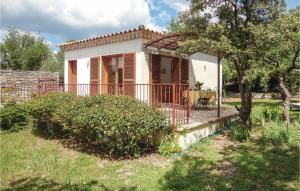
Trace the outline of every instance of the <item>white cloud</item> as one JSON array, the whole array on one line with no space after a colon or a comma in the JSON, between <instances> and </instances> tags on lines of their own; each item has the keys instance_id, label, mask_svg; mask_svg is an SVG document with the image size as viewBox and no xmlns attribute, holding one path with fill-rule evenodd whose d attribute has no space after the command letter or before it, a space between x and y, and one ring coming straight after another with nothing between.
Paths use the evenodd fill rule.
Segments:
<instances>
[{"instance_id":1,"label":"white cloud","mask_svg":"<svg viewBox=\"0 0 300 191\"><path fill-rule=\"evenodd\" d=\"M167 11L164 10L160 12L158 16L160 19L165 20L171 20L172 16L171 18L171 15L168 14Z\"/></svg>"},{"instance_id":2,"label":"white cloud","mask_svg":"<svg viewBox=\"0 0 300 191\"><path fill-rule=\"evenodd\" d=\"M181 11L185 10L189 8L188 1L186 0L162 0L163 2L171 8L175 9L177 11Z\"/></svg>"},{"instance_id":3,"label":"white cloud","mask_svg":"<svg viewBox=\"0 0 300 191\"><path fill-rule=\"evenodd\" d=\"M1 17L3 27L14 26L25 31L39 31L44 33L60 35L63 39L71 39L86 38L90 36L123 30L130 28L136 27L141 24L157 28L150 15L150 11L149 4L144 0L60 0L56 1L50 0L14 0L13 4L11 0L1 0Z\"/></svg>"}]
</instances>

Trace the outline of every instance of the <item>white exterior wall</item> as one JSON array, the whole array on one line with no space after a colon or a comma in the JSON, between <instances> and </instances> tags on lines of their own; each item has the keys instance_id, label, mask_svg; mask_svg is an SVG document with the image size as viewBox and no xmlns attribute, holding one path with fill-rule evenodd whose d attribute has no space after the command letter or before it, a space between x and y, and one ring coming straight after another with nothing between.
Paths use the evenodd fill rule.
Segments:
<instances>
[{"instance_id":1,"label":"white exterior wall","mask_svg":"<svg viewBox=\"0 0 300 191\"><path fill-rule=\"evenodd\" d=\"M145 54L142 50L142 38L133 40L115 43L94 47L70 51L66 51L65 54L64 77L64 81L66 85L68 82L68 60L77 60L77 84L90 84L90 58L94 57L110 55L126 53L136 53L135 57L136 61L135 82L137 84L149 84L149 66ZM147 97L145 94L150 91L145 87L141 88L140 92L136 91L138 97ZM85 95L90 91L86 90L83 92L78 89L78 95ZM101 80L101 65L99 73Z\"/></svg>"},{"instance_id":2,"label":"white exterior wall","mask_svg":"<svg viewBox=\"0 0 300 191\"><path fill-rule=\"evenodd\" d=\"M135 83L137 84L141 84L136 86L136 98L138 98L146 102L149 102L149 95L150 89L148 83L149 85L149 62L147 62L147 58L145 54L145 52L141 51L137 52L136 53L136 64Z\"/></svg>"},{"instance_id":3,"label":"white exterior wall","mask_svg":"<svg viewBox=\"0 0 300 191\"><path fill-rule=\"evenodd\" d=\"M148 55L142 50L143 42L142 38L133 40L115 43L94 47L70 51L65 52L64 79L64 81L67 85L68 81L68 60L77 60L77 84L90 84L90 58L94 57L110 55L126 53L136 53L136 64L135 83L138 84L149 84L149 63L150 63ZM217 57L205 54L199 53L190 56L189 71L189 83L191 87L194 87L195 82L198 81L203 82L205 87L215 90L217 89ZM136 92L136 96L141 98L146 97L147 93L148 95L149 89L144 85ZM84 95L90 91L86 90L85 89L86 93L79 93L80 95ZM221 88L222 86L222 74L220 80ZM99 73L101 80L101 65ZM221 73L222 71L222 65L221 67Z\"/></svg>"},{"instance_id":4,"label":"white exterior wall","mask_svg":"<svg viewBox=\"0 0 300 191\"><path fill-rule=\"evenodd\" d=\"M218 73L217 72L217 57L201 53L197 53L192 55L191 56L191 60L189 66L189 83L191 87L195 87L195 85L196 81L203 82L203 86L213 90L217 90ZM222 89L222 64L220 67L220 75L221 73L220 80L220 89Z\"/></svg>"}]
</instances>

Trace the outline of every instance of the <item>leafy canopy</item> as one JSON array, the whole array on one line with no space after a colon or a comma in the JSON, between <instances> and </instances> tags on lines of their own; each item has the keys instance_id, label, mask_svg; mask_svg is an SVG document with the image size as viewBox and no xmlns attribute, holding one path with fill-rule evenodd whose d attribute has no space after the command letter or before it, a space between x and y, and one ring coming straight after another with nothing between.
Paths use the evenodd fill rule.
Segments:
<instances>
[{"instance_id":1,"label":"leafy canopy","mask_svg":"<svg viewBox=\"0 0 300 191\"><path fill-rule=\"evenodd\" d=\"M1 69L24 70L39 70L41 66L43 60L47 59L50 52L48 47L42 38L38 37L38 38L29 33L22 34L14 28L9 28L8 32L3 41L0 45Z\"/></svg>"}]
</instances>

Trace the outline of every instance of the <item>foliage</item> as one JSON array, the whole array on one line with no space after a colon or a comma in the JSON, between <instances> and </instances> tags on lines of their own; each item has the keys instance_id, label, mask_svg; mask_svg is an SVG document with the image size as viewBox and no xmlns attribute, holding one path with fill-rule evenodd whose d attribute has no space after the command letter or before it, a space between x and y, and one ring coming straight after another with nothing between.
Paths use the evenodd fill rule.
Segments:
<instances>
[{"instance_id":1,"label":"foliage","mask_svg":"<svg viewBox=\"0 0 300 191\"><path fill-rule=\"evenodd\" d=\"M0 47L1 67L2 69L23 70L38 70L41 65L43 60L47 59L49 53L49 49L42 38L37 38L29 33L20 34L20 32L13 28L10 28L7 35L4 38L3 42L0 43Z\"/></svg>"},{"instance_id":2,"label":"foliage","mask_svg":"<svg viewBox=\"0 0 300 191\"><path fill-rule=\"evenodd\" d=\"M241 0L233 1L224 1L224 3L220 3L219 0L190 0L190 9L179 14L176 22L171 23L175 26L177 22L179 27L172 27L182 33L191 32L197 34L197 37L187 38L180 44L179 52L191 53L200 51L216 55L230 63L230 69L235 71L237 77L241 99L242 101L239 110L239 116L244 126L250 129L251 125L251 119L250 119L252 100L252 91L253 85L258 75L258 70L253 70L253 65L258 59L254 50L256 49L255 36L253 35L252 26L260 25L264 25L280 16L284 10L285 5L281 0L265 1L254 0L250 2Z\"/></svg>"},{"instance_id":3,"label":"foliage","mask_svg":"<svg viewBox=\"0 0 300 191\"><path fill-rule=\"evenodd\" d=\"M134 99L133 97L123 96L99 95L101 96L93 96L85 99L84 101L85 105L80 113L74 118L74 125L76 129L76 135L80 140L80 141L98 149L112 156L127 156L138 155L145 151L142 149L149 149L149 145L145 145L145 140L156 131L163 130L167 128L165 116L153 108L148 107L147 105Z\"/></svg>"},{"instance_id":4,"label":"foliage","mask_svg":"<svg viewBox=\"0 0 300 191\"><path fill-rule=\"evenodd\" d=\"M300 123L296 122L292 123L288 126L281 122L267 122L262 125L262 140L265 142L269 142L276 145L281 144L288 144L291 146L299 147L300 145Z\"/></svg>"},{"instance_id":5,"label":"foliage","mask_svg":"<svg viewBox=\"0 0 300 191\"><path fill-rule=\"evenodd\" d=\"M64 93L51 93L47 94L35 97L27 102L26 105L33 119L33 123L34 129L37 133L56 138L65 138L71 135L67 133L67 131L63 123L53 116L57 115L57 111L61 111L65 109L72 101L76 99L75 95ZM66 121L70 116L65 116Z\"/></svg>"},{"instance_id":6,"label":"foliage","mask_svg":"<svg viewBox=\"0 0 300 191\"><path fill-rule=\"evenodd\" d=\"M201 90L202 87L204 83L202 82L197 81L195 84L195 87L198 89L196 90Z\"/></svg>"},{"instance_id":7,"label":"foliage","mask_svg":"<svg viewBox=\"0 0 300 191\"><path fill-rule=\"evenodd\" d=\"M158 147L158 153L164 156L169 156L169 155L177 153L181 151L181 149L176 141L172 135L165 135L161 141L159 146Z\"/></svg>"},{"instance_id":8,"label":"foliage","mask_svg":"<svg viewBox=\"0 0 300 191\"><path fill-rule=\"evenodd\" d=\"M34 120L35 128L38 132L54 138L65 138L76 141L82 146L91 151L102 152L102 154L107 154L111 157L118 156L127 156L138 155L145 151L144 149L150 149L151 145L146 145L146 139L156 131L167 129L166 119L164 115L153 108L148 107L147 105L138 101L131 97L123 96L100 95L100 96L81 97L77 98L71 94L61 93L55 93L41 96L33 99L28 103L30 110Z\"/></svg>"},{"instance_id":9,"label":"foliage","mask_svg":"<svg viewBox=\"0 0 300 191\"><path fill-rule=\"evenodd\" d=\"M252 26L253 33L255 37L255 41L257 48L256 53L259 58L257 67L261 68L262 66L266 69L260 70L260 75L263 76L262 82L265 86L269 80L273 77L277 78L277 74L283 77L287 88L297 89L299 86L299 82L298 77L300 74L299 50L300 34L300 25L295 23L298 23L300 19L300 5L295 9L293 9L286 13L282 15L276 20L274 20L266 25L260 25ZM293 84L289 84L290 81Z\"/></svg>"},{"instance_id":10,"label":"foliage","mask_svg":"<svg viewBox=\"0 0 300 191\"><path fill-rule=\"evenodd\" d=\"M276 122L280 122L282 119L282 113L281 115L282 109L279 107L273 107L257 106L253 108L251 115L252 120L254 124L259 124L261 125L265 123L266 122L272 122L270 121Z\"/></svg>"},{"instance_id":11,"label":"foliage","mask_svg":"<svg viewBox=\"0 0 300 191\"><path fill-rule=\"evenodd\" d=\"M261 127L254 128L258 130L258 134L251 133L256 137L245 142L231 142L223 134L207 141L198 143L192 146L186 154L175 157L161 157L154 154L135 159L125 160L107 160L82 152L78 152L68 148L56 141L41 139L32 135L30 129L11 134L0 134L0 155L1 189L8 190L101 190L109 191L116 190L141 190L145 191L160 190L180 190L184 191L193 190L228 190L298 190L300 185L299 178L299 148L293 147L286 143L273 145L258 141L261 137L260 131ZM278 107L279 101L262 100L254 102L254 110L257 106ZM296 130L289 135L295 135L299 130L299 123ZM297 112L297 120L299 117L299 112Z\"/></svg>"},{"instance_id":12,"label":"foliage","mask_svg":"<svg viewBox=\"0 0 300 191\"><path fill-rule=\"evenodd\" d=\"M236 122L232 122L228 128L229 128L229 138L234 141L238 141L242 142L243 141L248 140L248 137L249 138L251 134L250 135L250 130L248 128L244 128L244 127L240 125L240 121L234 121Z\"/></svg>"},{"instance_id":13,"label":"foliage","mask_svg":"<svg viewBox=\"0 0 300 191\"><path fill-rule=\"evenodd\" d=\"M41 66L40 70L44 71L55 72L59 72L59 78L60 82L63 82L64 76L64 53L61 49L60 51L56 53L50 54L46 60L44 60Z\"/></svg>"},{"instance_id":14,"label":"foliage","mask_svg":"<svg viewBox=\"0 0 300 191\"><path fill-rule=\"evenodd\" d=\"M25 107L21 104L17 104L16 102L10 102L6 104L0 109L0 129L2 130L11 132L18 131L25 128L27 125L29 121L29 116L28 112Z\"/></svg>"},{"instance_id":15,"label":"foliage","mask_svg":"<svg viewBox=\"0 0 300 191\"><path fill-rule=\"evenodd\" d=\"M299 22L300 16L300 6L293 10L291 10L287 13L280 16L278 19L274 20L266 25L257 25L253 26L253 33L255 41L257 47L254 51L258 58L257 65L258 70L261 76L263 76L262 81L265 85L272 77L276 79L278 89L284 102L283 119L287 125L290 121L289 113L290 105L290 96L291 98L290 90L299 88L300 62L299 56L300 52L300 48L299 44L300 40L300 25L295 23ZM264 67L263 71L260 67Z\"/></svg>"}]
</instances>

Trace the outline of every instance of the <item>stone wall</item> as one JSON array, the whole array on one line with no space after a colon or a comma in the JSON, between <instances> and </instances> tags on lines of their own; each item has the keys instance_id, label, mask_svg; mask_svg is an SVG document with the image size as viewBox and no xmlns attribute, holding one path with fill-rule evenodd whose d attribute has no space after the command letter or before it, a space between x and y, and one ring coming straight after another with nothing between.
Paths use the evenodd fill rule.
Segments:
<instances>
[{"instance_id":1,"label":"stone wall","mask_svg":"<svg viewBox=\"0 0 300 191\"><path fill-rule=\"evenodd\" d=\"M39 89L38 86L39 82L44 82L59 83L59 73L57 72L30 71L24 71L4 70L0 70L1 97L1 105L13 100L17 102L20 102L25 101L32 97L34 95L38 94Z\"/></svg>"}]
</instances>

